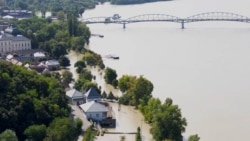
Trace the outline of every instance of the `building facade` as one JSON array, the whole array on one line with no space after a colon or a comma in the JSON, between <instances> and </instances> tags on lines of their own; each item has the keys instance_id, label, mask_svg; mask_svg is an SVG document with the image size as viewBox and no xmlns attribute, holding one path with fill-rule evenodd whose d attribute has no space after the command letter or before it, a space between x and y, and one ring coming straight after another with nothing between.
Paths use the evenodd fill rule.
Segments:
<instances>
[{"instance_id":1,"label":"building facade","mask_svg":"<svg viewBox=\"0 0 250 141\"><path fill-rule=\"evenodd\" d=\"M10 52L23 50L27 50L31 49L31 40L21 35L16 35L16 36L6 33L1 33L0 38L0 54L3 55L4 55Z\"/></svg>"}]
</instances>

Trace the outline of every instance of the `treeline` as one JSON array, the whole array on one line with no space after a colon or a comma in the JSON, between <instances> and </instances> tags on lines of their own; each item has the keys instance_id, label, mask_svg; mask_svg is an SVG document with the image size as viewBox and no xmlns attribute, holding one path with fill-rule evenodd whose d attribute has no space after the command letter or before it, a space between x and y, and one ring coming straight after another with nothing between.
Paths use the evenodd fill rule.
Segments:
<instances>
[{"instance_id":1,"label":"treeline","mask_svg":"<svg viewBox=\"0 0 250 141\"><path fill-rule=\"evenodd\" d=\"M92 79L95 79L95 75L94 77L88 69L87 70L87 65L90 66L96 66L100 68L100 69L104 69L105 67L104 63L103 62L102 57L98 54L90 50L86 50L83 54L83 57L78 61L74 64L75 69L76 67L76 71L79 75L79 77L77 80L74 85L74 88L80 91L86 91L90 88L92 87L96 88L99 92L101 92L96 83L92 82Z\"/></svg>"},{"instance_id":2,"label":"treeline","mask_svg":"<svg viewBox=\"0 0 250 141\"><path fill-rule=\"evenodd\" d=\"M127 4L135 4L146 3L150 2L165 1L170 1L168 0L111 0L111 3L114 4L126 5Z\"/></svg>"},{"instance_id":3,"label":"treeline","mask_svg":"<svg viewBox=\"0 0 250 141\"><path fill-rule=\"evenodd\" d=\"M119 102L122 104L131 105L137 107L141 112L144 116L145 121L152 126L151 131L153 138L157 141L161 141L167 139L175 141L182 141L182 133L184 132L187 125L186 119L182 117L181 111L178 105L173 105L172 99L167 98L163 104L158 98L152 98L153 85L151 82L142 76L138 77L129 75L123 75L118 81L118 87L123 93L122 97L120 97Z\"/></svg>"},{"instance_id":4,"label":"treeline","mask_svg":"<svg viewBox=\"0 0 250 141\"><path fill-rule=\"evenodd\" d=\"M75 1L69 0L28 0L0 0L1 9L13 9L30 10L34 12L36 12L32 10L41 11L51 11L53 12L64 11L68 10L72 8L78 9L79 13L84 11L84 9L93 8L94 8L97 3L98 5L98 2L103 2L103 0L73 0Z\"/></svg>"},{"instance_id":5,"label":"treeline","mask_svg":"<svg viewBox=\"0 0 250 141\"><path fill-rule=\"evenodd\" d=\"M0 133L4 134L4 135L0 135L1 139L0 140L5 140L2 138L6 134L5 130L10 129L14 131L20 141L27 139L36 140L61 140L59 141L68 140L74 140L79 135L81 126L81 120L73 121L69 118L70 110L63 86L59 82L58 80L51 77L47 77L47 75L42 75L38 74L34 71L27 70L26 68L19 66L13 65L10 63L4 61L0 61L0 122Z\"/></svg>"},{"instance_id":6,"label":"treeline","mask_svg":"<svg viewBox=\"0 0 250 141\"><path fill-rule=\"evenodd\" d=\"M69 14L67 19L67 23L66 21L62 21L52 22L51 19L45 19L34 17L27 19L13 21L13 23L22 34L23 35L28 38L31 39L32 48L38 48L42 49L48 53L48 55L54 58L58 58L67 54L68 50L72 49L78 52L82 52L85 50L84 46L89 43L90 34L90 30L89 29L86 25L79 22L74 15Z\"/></svg>"},{"instance_id":7,"label":"treeline","mask_svg":"<svg viewBox=\"0 0 250 141\"><path fill-rule=\"evenodd\" d=\"M111 4L118 4L122 5L131 4L137 4L150 2L163 1L170 1L168 0L72 0L52 0L54 1L48 0L0 0L0 9L12 9L10 10L16 9L25 10L29 10L33 11L34 15L35 15L37 11L41 11L42 17L45 17L45 13L49 11L52 12L52 16L56 16L58 12L62 11L62 12L66 13L69 11L74 11L75 15L78 16L82 16L82 15L86 9L90 9L93 8L100 3L109 2L111 2Z\"/></svg>"}]
</instances>

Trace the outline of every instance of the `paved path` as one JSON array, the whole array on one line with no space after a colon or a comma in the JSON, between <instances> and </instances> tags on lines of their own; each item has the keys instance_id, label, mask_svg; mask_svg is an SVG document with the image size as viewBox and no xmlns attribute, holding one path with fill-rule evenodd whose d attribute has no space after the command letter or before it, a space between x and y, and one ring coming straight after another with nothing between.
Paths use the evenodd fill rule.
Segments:
<instances>
[{"instance_id":1,"label":"paved path","mask_svg":"<svg viewBox=\"0 0 250 141\"><path fill-rule=\"evenodd\" d=\"M72 110L71 115L75 118L73 119L78 118L80 118L81 119L83 123L82 130L85 131L91 124L85 117L84 112L83 114L83 110L82 112L81 110L78 106L74 105L70 105ZM79 136L78 141L82 141L83 137L83 131L82 134Z\"/></svg>"}]
</instances>

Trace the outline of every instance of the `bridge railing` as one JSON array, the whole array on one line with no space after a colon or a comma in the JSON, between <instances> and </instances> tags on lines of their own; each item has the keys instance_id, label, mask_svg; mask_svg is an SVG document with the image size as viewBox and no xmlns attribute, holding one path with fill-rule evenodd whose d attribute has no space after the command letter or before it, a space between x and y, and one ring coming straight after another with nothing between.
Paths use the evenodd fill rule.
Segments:
<instances>
[{"instance_id":1,"label":"bridge railing","mask_svg":"<svg viewBox=\"0 0 250 141\"><path fill-rule=\"evenodd\" d=\"M194 22L207 21L227 21L240 22L244 22L248 23L250 22L250 18L247 17L242 15L228 12L207 12L205 13L200 13L186 18L182 18L175 16L164 14L147 14L134 16L126 19L112 19L112 17L93 17L85 19L82 20L82 22L86 24L105 23L110 23L123 24L123 28L125 28L125 25L129 23L144 22L173 22L180 23L182 24L182 28L184 28L184 23Z\"/></svg>"}]
</instances>

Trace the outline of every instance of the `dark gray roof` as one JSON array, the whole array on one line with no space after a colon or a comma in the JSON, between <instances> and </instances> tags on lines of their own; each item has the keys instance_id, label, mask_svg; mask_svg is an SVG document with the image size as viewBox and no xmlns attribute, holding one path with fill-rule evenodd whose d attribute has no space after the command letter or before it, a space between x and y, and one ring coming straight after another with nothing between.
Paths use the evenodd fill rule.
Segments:
<instances>
[{"instance_id":1,"label":"dark gray roof","mask_svg":"<svg viewBox=\"0 0 250 141\"><path fill-rule=\"evenodd\" d=\"M91 87L85 94L86 98L90 99L97 98L101 98L101 96L99 92L93 87Z\"/></svg>"},{"instance_id":2,"label":"dark gray roof","mask_svg":"<svg viewBox=\"0 0 250 141\"><path fill-rule=\"evenodd\" d=\"M29 41L31 40L21 35L14 36L10 34L4 33L3 32L0 36L0 41L9 41L7 40L16 41Z\"/></svg>"}]
</instances>

